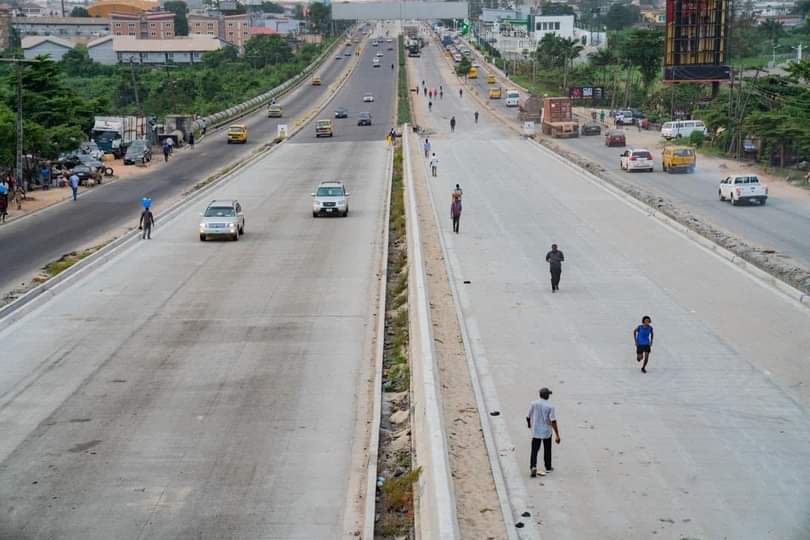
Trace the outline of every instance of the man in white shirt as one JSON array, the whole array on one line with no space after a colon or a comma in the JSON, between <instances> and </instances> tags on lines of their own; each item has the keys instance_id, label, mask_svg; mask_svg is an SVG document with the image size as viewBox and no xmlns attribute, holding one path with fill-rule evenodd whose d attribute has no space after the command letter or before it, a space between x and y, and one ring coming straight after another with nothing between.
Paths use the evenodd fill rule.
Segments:
<instances>
[{"instance_id":1,"label":"man in white shirt","mask_svg":"<svg viewBox=\"0 0 810 540\"><path fill-rule=\"evenodd\" d=\"M532 401L526 419L528 427L532 432L532 439L530 459L530 476L535 478L538 474L544 477L547 472L553 471L551 441L553 428L556 443L560 445L560 438L555 409L548 401L552 391L544 387L539 390L540 400ZM544 459L545 471L537 471L537 455L542 444L544 448Z\"/></svg>"}]
</instances>

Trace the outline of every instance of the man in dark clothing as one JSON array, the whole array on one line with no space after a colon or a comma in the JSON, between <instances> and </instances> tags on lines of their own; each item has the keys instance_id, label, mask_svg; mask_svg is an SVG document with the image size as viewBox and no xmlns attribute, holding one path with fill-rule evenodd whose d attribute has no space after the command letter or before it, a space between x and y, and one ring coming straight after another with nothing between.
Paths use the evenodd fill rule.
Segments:
<instances>
[{"instance_id":1,"label":"man in dark clothing","mask_svg":"<svg viewBox=\"0 0 810 540\"><path fill-rule=\"evenodd\" d=\"M192 130L189 134L189 138L188 141L191 149L193 150L195 142L195 138L194 133Z\"/></svg>"},{"instance_id":2,"label":"man in dark clothing","mask_svg":"<svg viewBox=\"0 0 810 540\"><path fill-rule=\"evenodd\" d=\"M552 244L551 249L547 254L545 259L550 266L552 292L558 291L562 268L561 264L564 260L564 255L562 251L558 250L557 244Z\"/></svg>"},{"instance_id":3,"label":"man in dark clothing","mask_svg":"<svg viewBox=\"0 0 810 540\"><path fill-rule=\"evenodd\" d=\"M155 224L155 220L150 208L145 208L142 213L140 219L139 225L139 229L142 229L143 231L142 239L151 239L151 230L154 224Z\"/></svg>"}]
</instances>

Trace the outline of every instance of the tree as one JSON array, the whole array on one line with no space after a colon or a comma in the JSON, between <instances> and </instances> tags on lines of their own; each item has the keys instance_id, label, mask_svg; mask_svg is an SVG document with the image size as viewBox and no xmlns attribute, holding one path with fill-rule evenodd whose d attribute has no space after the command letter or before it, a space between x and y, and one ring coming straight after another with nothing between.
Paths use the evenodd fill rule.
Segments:
<instances>
[{"instance_id":1,"label":"tree","mask_svg":"<svg viewBox=\"0 0 810 540\"><path fill-rule=\"evenodd\" d=\"M767 19L760 24L758 29L760 33L765 35L770 42L772 46L776 46L780 38L785 35L784 25L780 22L772 19Z\"/></svg>"},{"instance_id":2,"label":"tree","mask_svg":"<svg viewBox=\"0 0 810 540\"><path fill-rule=\"evenodd\" d=\"M792 62L787 66L787 70L791 77L792 78L797 81L803 80L807 83L810 83L810 60L805 60L798 62Z\"/></svg>"},{"instance_id":3,"label":"tree","mask_svg":"<svg viewBox=\"0 0 810 540\"><path fill-rule=\"evenodd\" d=\"M189 30L187 17L188 11L188 6L183 0L170 0L165 2L164 9L175 14L174 22L175 26L175 35L180 36L188 36Z\"/></svg>"},{"instance_id":4,"label":"tree","mask_svg":"<svg viewBox=\"0 0 810 540\"><path fill-rule=\"evenodd\" d=\"M622 4L618 3L612 5L605 17L605 24L609 30L621 30L634 24L640 20L640 11L638 7L628 4Z\"/></svg>"},{"instance_id":5,"label":"tree","mask_svg":"<svg viewBox=\"0 0 810 540\"><path fill-rule=\"evenodd\" d=\"M81 6L76 6L72 8L70 13L70 17L89 17L91 16L88 10Z\"/></svg>"},{"instance_id":6,"label":"tree","mask_svg":"<svg viewBox=\"0 0 810 540\"><path fill-rule=\"evenodd\" d=\"M540 10L542 16L554 16L571 15L575 15L574 8L568 4L545 2L541 6Z\"/></svg>"},{"instance_id":7,"label":"tree","mask_svg":"<svg viewBox=\"0 0 810 540\"><path fill-rule=\"evenodd\" d=\"M281 14L285 12L284 7L273 2L267 1L263 1L259 7L260 11L267 13L276 13Z\"/></svg>"},{"instance_id":8,"label":"tree","mask_svg":"<svg viewBox=\"0 0 810 540\"><path fill-rule=\"evenodd\" d=\"M618 63L618 58L615 52L612 48L605 47L600 49L595 52L589 53L588 57L591 65L597 68L601 68L603 85L606 85L608 76L608 67Z\"/></svg>"},{"instance_id":9,"label":"tree","mask_svg":"<svg viewBox=\"0 0 810 540\"><path fill-rule=\"evenodd\" d=\"M331 15L331 9L328 5L318 2L314 2L309 4L307 17L310 27L317 32L325 35L330 33Z\"/></svg>"},{"instance_id":10,"label":"tree","mask_svg":"<svg viewBox=\"0 0 810 540\"><path fill-rule=\"evenodd\" d=\"M467 76L471 67L471 63L469 59L464 55L459 63L456 67L456 73L460 76Z\"/></svg>"},{"instance_id":11,"label":"tree","mask_svg":"<svg viewBox=\"0 0 810 540\"><path fill-rule=\"evenodd\" d=\"M793 10L793 14L797 14L803 17L807 17L810 12L810 0L802 0L797 2Z\"/></svg>"},{"instance_id":12,"label":"tree","mask_svg":"<svg viewBox=\"0 0 810 540\"><path fill-rule=\"evenodd\" d=\"M729 54L736 58L743 58L755 55L758 51L758 44L762 41L758 34L754 24L755 20L752 15L742 15L734 18L734 22L730 25Z\"/></svg>"},{"instance_id":13,"label":"tree","mask_svg":"<svg viewBox=\"0 0 810 540\"><path fill-rule=\"evenodd\" d=\"M280 36L274 35L258 35L250 38L245 45L245 57L250 64L256 68L263 68L268 65L275 65L290 62L293 58L293 53L286 40Z\"/></svg>"},{"instance_id":14,"label":"tree","mask_svg":"<svg viewBox=\"0 0 810 540\"><path fill-rule=\"evenodd\" d=\"M658 76L660 72L664 50L664 36L662 31L658 29L633 29L628 33L622 47L621 55L632 67L636 67L641 74L646 93L652 83Z\"/></svg>"}]
</instances>

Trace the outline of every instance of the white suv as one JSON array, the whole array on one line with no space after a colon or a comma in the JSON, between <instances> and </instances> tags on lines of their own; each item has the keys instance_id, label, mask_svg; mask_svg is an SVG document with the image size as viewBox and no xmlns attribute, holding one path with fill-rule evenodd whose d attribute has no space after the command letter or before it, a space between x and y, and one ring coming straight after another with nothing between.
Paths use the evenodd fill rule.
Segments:
<instances>
[{"instance_id":1,"label":"white suv","mask_svg":"<svg viewBox=\"0 0 810 540\"><path fill-rule=\"evenodd\" d=\"M629 172L632 171L639 170L653 172L654 168L652 155L647 149L634 149L630 148L620 155L620 160L619 164L621 169Z\"/></svg>"},{"instance_id":2,"label":"white suv","mask_svg":"<svg viewBox=\"0 0 810 540\"><path fill-rule=\"evenodd\" d=\"M214 200L209 203L206 209L201 215L201 220L199 226L200 241L204 241L210 237L223 236L228 237L235 241L239 241L239 236L244 234L245 224L245 220L241 204L236 200Z\"/></svg>"},{"instance_id":3,"label":"white suv","mask_svg":"<svg viewBox=\"0 0 810 540\"><path fill-rule=\"evenodd\" d=\"M313 198L312 207L312 215L316 218L322 215L333 215L346 217L349 212L349 195L344 184L339 181L324 181L317 186L316 191L311 194Z\"/></svg>"}]
</instances>

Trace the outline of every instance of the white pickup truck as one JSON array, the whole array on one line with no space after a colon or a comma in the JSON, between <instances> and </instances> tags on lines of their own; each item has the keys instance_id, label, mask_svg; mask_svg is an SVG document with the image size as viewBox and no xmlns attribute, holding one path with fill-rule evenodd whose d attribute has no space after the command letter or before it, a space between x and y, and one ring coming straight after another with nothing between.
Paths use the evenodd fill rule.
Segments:
<instances>
[{"instance_id":1,"label":"white pickup truck","mask_svg":"<svg viewBox=\"0 0 810 540\"><path fill-rule=\"evenodd\" d=\"M760 182L757 176L753 175L733 175L727 177L721 181L718 192L720 201L730 201L732 205L737 205L743 202L750 202L755 201L762 205L766 203L768 196L768 187Z\"/></svg>"}]
</instances>

